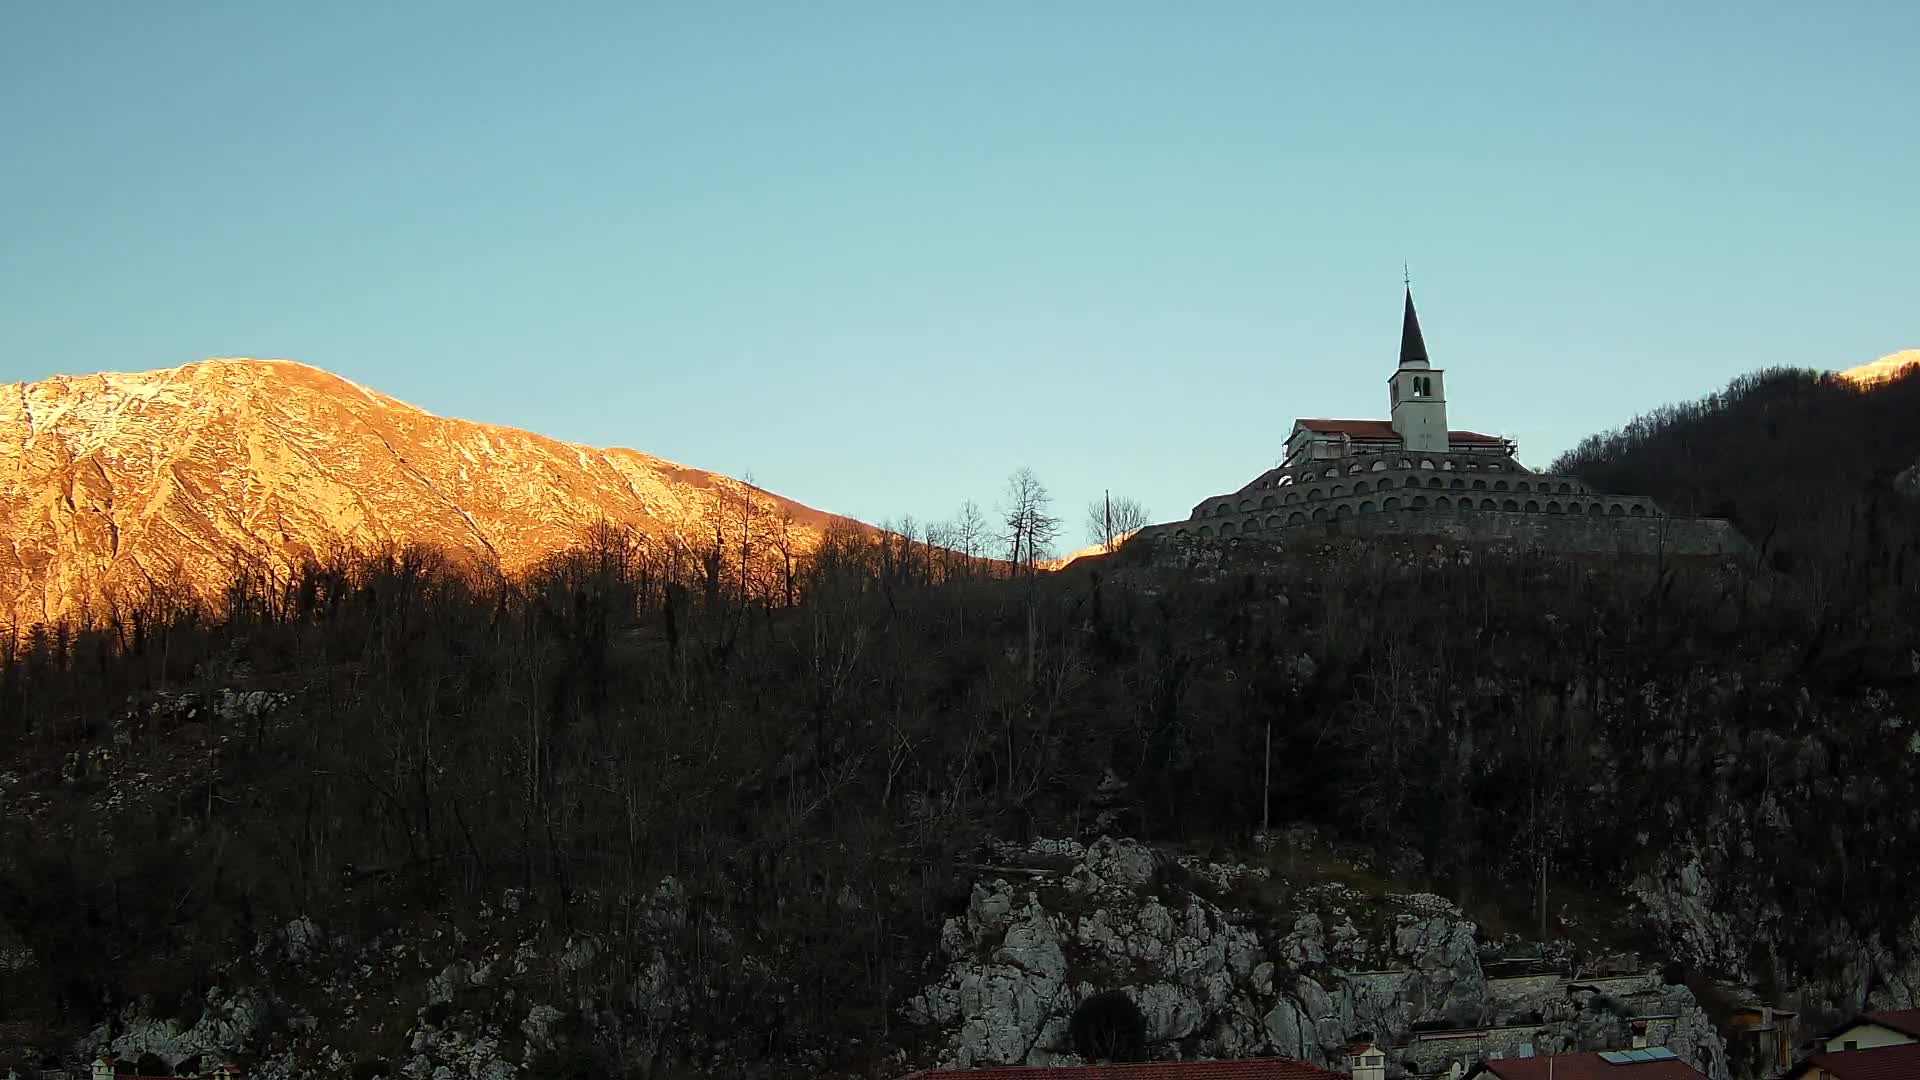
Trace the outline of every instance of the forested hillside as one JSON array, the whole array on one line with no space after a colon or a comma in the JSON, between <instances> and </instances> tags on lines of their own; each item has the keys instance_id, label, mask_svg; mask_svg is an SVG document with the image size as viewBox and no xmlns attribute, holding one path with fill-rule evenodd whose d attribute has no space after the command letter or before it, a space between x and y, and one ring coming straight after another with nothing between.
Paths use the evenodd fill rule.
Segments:
<instances>
[{"instance_id":1,"label":"forested hillside","mask_svg":"<svg viewBox=\"0 0 1920 1080\"><path fill-rule=\"evenodd\" d=\"M291 582L236 581L218 612L159 591L126 598L108 624L40 629L0 653L0 734L13 749L0 780L0 1020L27 1065L125 1030L131 1015L198 1021L242 990L272 1004L234 1023L235 1050L323 1075L435 1062L426 1032L483 1027L498 1058L584 1075L895 1075L943 1039L902 1010L936 968L941 921L963 909L984 841L1108 834L1257 859L1249 838L1267 821L1333 835L1376 882L1442 894L1494 928L1650 951L1689 979L1729 978L1821 1017L1920 987L1920 813L1909 796L1920 755L1920 551L1891 477L1920 457L1916 379L1865 395L1803 375L1775 372L1581 445L1561 465L1591 482L1737 518L1769 551L1768 565L1568 562L1519 551L1346 543L1309 552L1132 546L1057 573L1009 572L898 536L831 530L784 593L730 588L731 574L663 561L617 529L517 580L475 577L423 548L311 565ZM1291 919L1276 892L1238 897L1252 921Z\"/></svg>"}]
</instances>

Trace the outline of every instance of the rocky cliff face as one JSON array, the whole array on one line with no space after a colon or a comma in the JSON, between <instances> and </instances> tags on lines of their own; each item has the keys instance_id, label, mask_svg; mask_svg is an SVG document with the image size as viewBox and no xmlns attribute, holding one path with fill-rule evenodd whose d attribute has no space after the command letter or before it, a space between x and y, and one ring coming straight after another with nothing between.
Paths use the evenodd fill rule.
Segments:
<instances>
[{"instance_id":1,"label":"rocky cliff face","mask_svg":"<svg viewBox=\"0 0 1920 1080\"><path fill-rule=\"evenodd\" d=\"M1432 894L1374 895L1328 881L1287 890L1281 902L1260 912L1215 902L1242 887L1270 884L1268 871L1167 855L1136 841L1102 838L1091 844L1055 840L1001 852L1009 861L1054 868L1016 881L990 876L975 885L966 911L944 924L942 970L905 1008L907 1019L946 1033L945 1063L963 1066L1079 1063L1068 1029L1074 1008L1097 993L1122 987L1146 1019L1148 1044L1157 1055L1211 1058L1283 1055L1343 1068L1348 1038L1362 1031L1393 1051L1393 1073L1432 1074L1495 1057L1629 1046L1631 1017L1654 1017L1652 1037L1718 1080L1728 1076L1725 1043L1687 988L1648 974L1570 976L1490 977L1481 960L1499 950L1457 906Z\"/></svg>"},{"instance_id":2,"label":"rocky cliff face","mask_svg":"<svg viewBox=\"0 0 1920 1080\"><path fill-rule=\"evenodd\" d=\"M280 568L338 547L420 542L517 570L581 538L584 528L602 520L697 548L702 534L711 543L715 515L731 515L735 537L744 504L774 529L785 515L795 548L809 550L833 517L734 480L624 449L599 450L515 430L436 416L311 367L284 361L217 359L169 370L75 377L0 386L0 528L12 541L0 554L0 605L20 623L100 609L109 591L178 579L204 590L222 585L239 555Z\"/></svg>"}]
</instances>

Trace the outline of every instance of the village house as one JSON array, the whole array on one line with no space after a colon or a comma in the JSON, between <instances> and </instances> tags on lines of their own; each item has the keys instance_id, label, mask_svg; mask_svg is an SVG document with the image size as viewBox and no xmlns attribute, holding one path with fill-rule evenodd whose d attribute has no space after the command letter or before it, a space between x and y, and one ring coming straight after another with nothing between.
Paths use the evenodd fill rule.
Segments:
<instances>
[{"instance_id":1,"label":"village house","mask_svg":"<svg viewBox=\"0 0 1920 1080\"><path fill-rule=\"evenodd\" d=\"M240 1066L232 1062L219 1063L206 1070L197 1072L168 1074L164 1077L150 1077L140 1072L134 1061L103 1055L94 1060L90 1069L90 1080L180 1080L184 1077L191 1077L197 1080L239 1080L244 1074Z\"/></svg>"},{"instance_id":2,"label":"village house","mask_svg":"<svg viewBox=\"0 0 1920 1080\"><path fill-rule=\"evenodd\" d=\"M1826 1052L1839 1052L1861 1050L1920 1042L1920 1009L1872 1011L1856 1017L1834 1030L1817 1038Z\"/></svg>"},{"instance_id":3,"label":"village house","mask_svg":"<svg viewBox=\"0 0 1920 1080\"><path fill-rule=\"evenodd\" d=\"M1468 1072L1465 1079L1484 1078L1488 1080L1704 1080L1706 1076L1665 1048L1654 1048L1499 1059L1490 1060Z\"/></svg>"},{"instance_id":4,"label":"village house","mask_svg":"<svg viewBox=\"0 0 1920 1080\"><path fill-rule=\"evenodd\" d=\"M912 1074L905 1080L1349 1080L1348 1075L1296 1060L1283 1058L1239 1060L1166 1062L1072 1066L994 1067L977 1069L933 1070ZM1379 1055L1379 1073L1353 1073L1357 1080L1384 1080L1384 1055Z\"/></svg>"},{"instance_id":5,"label":"village house","mask_svg":"<svg viewBox=\"0 0 1920 1080\"><path fill-rule=\"evenodd\" d=\"M1920 1009L1874 1011L1862 1014L1815 1040L1821 1048L1783 1075L1783 1080L1909 1080L1920 1077Z\"/></svg>"}]
</instances>

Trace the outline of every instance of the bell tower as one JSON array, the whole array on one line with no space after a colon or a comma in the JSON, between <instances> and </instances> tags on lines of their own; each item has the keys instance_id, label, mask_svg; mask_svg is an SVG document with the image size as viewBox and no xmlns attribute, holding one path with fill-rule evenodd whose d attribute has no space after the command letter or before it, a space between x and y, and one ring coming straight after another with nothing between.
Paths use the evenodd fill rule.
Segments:
<instances>
[{"instance_id":1,"label":"bell tower","mask_svg":"<svg viewBox=\"0 0 1920 1080\"><path fill-rule=\"evenodd\" d=\"M1391 425L1402 441L1403 448L1410 451L1447 452L1449 444L1444 387L1444 371L1431 366L1421 332L1409 285L1406 292L1399 366L1390 379Z\"/></svg>"}]
</instances>

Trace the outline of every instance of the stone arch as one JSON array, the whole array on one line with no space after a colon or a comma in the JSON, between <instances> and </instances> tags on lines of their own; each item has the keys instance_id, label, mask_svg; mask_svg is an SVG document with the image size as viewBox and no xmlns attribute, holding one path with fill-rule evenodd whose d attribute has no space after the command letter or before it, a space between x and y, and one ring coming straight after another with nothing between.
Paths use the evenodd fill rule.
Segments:
<instances>
[{"instance_id":1,"label":"stone arch","mask_svg":"<svg viewBox=\"0 0 1920 1080\"><path fill-rule=\"evenodd\" d=\"M1327 518L1327 510L1323 507L1313 509L1311 516L1311 520L1315 522L1325 521Z\"/></svg>"},{"instance_id":2,"label":"stone arch","mask_svg":"<svg viewBox=\"0 0 1920 1080\"><path fill-rule=\"evenodd\" d=\"M1261 527L1261 522L1257 515L1246 518L1242 526L1242 532L1257 532Z\"/></svg>"},{"instance_id":3,"label":"stone arch","mask_svg":"<svg viewBox=\"0 0 1920 1080\"><path fill-rule=\"evenodd\" d=\"M1639 504L1635 504L1630 507L1629 512L1629 516L1645 516L1645 508Z\"/></svg>"},{"instance_id":4,"label":"stone arch","mask_svg":"<svg viewBox=\"0 0 1920 1080\"><path fill-rule=\"evenodd\" d=\"M1563 513L1563 508L1560 502L1556 501L1548 501L1546 508L1546 512L1550 514L1559 514Z\"/></svg>"},{"instance_id":5,"label":"stone arch","mask_svg":"<svg viewBox=\"0 0 1920 1080\"><path fill-rule=\"evenodd\" d=\"M1419 461L1418 468L1431 471L1435 468L1433 461L1429 458L1424 458Z\"/></svg>"},{"instance_id":6,"label":"stone arch","mask_svg":"<svg viewBox=\"0 0 1920 1080\"><path fill-rule=\"evenodd\" d=\"M1364 465L1358 462L1354 462L1347 470L1348 475L1358 474L1364 471Z\"/></svg>"},{"instance_id":7,"label":"stone arch","mask_svg":"<svg viewBox=\"0 0 1920 1080\"><path fill-rule=\"evenodd\" d=\"M1572 493L1574 489L1572 484L1564 482L1560 483L1558 488L1559 492L1564 494L1568 493Z\"/></svg>"},{"instance_id":8,"label":"stone arch","mask_svg":"<svg viewBox=\"0 0 1920 1080\"><path fill-rule=\"evenodd\" d=\"M1485 466L1488 471L1498 472L1504 471L1502 465L1495 463L1489 463Z\"/></svg>"},{"instance_id":9,"label":"stone arch","mask_svg":"<svg viewBox=\"0 0 1920 1080\"><path fill-rule=\"evenodd\" d=\"M1521 508L1516 500L1510 498L1503 501L1502 509L1508 511L1517 511Z\"/></svg>"},{"instance_id":10,"label":"stone arch","mask_svg":"<svg viewBox=\"0 0 1920 1080\"><path fill-rule=\"evenodd\" d=\"M1598 502L1594 502L1587 505L1587 512L1589 516L1600 516L1604 514L1604 505Z\"/></svg>"},{"instance_id":11,"label":"stone arch","mask_svg":"<svg viewBox=\"0 0 1920 1080\"><path fill-rule=\"evenodd\" d=\"M1294 482L1294 478L1290 475L1284 475L1275 480L1275 486L1291 486Z\"/></svg>"},{"instance_id":12,"label":"stone arch","mask_svg":"<svg viewBox=\"0 0 1920 1080\"><path fill-rule=\"evenodd\" d=\"M1494 500L1489 498L1481 500L1480 509L1485 510L1497 510L1498 507Z\"/></svg>"},{"instance_id":13,"label":"stone arch","mask_svg":"<svg viewBox=\"0 0 1920 1080\"><path fill-rule=\"evenodd\" d=\"M1308 520L1306 515L1299 511L1294 511L1288 516L1287 523L1289 526L1305 524Z\"/></svg>"},{"instance_id":14,"label":"stone arch","mask_svg":"<svg viewBox=\"0 0 1920 1080\"><path fill-rule=\"evenodd\" d=\"M1318 487L1313 487L1307 493L1305 498L1309 501L1317 501L1324 497L1323 491Z\"/></svg>"},{"instance_id":15,"label":"stone arch","mask_svg":"<svg viewBox=\"0 0 1920 1080\"><path fill-rule=\"evenodd\" d=\"M1487 482L1481 478L1475 478L1472 482L1472 488L1476 490L1485 490L1487 487Z\"/></svg>"},{"instance_id":16,"label":"stone arch","mask_svg":"<svg viewBox=\"0 0 1920 1080\"><path fill-rule=\"evenodd\" d=\"M1450 459L1446 459L1441 462L1441 469L1444 471L1451 471L1455 470L1456 466L1454 461Z\"/></svg>"},{"instance_id":17,"label":"stone arch","mask_svg":"<svg viewBox=\"0 0 1920 1080\"><path fill-rule=\"evenodd\" d=\"M1400 500L1396 497L1389 497L1384 500L1381 508L1385 511L1393 511L1400 508Z\"/></svg>"},{"instance_id":18,"label":"stone arch","mask_svg":"<svg viewBox=\"0 0 1920 1080\"><path fill-rule=\"evenodd\" d=\"M1228 514L1232 512L1232 507L1230 503L1222 502L1216 507L1215 512L1216 516Z\"/></svg>"},{"instance_id":19,"label":"stone arch","mask_svg":"<svg viewBox=\"0 0 1920 1080\"><path fill-rule=\"evenodd\" d=\"M1541 509L1540 504L1536 501L1531 499L1526 502L1525 507L1526 512L1533 513L1538 513Z\"/></svg>"},{"instance_id":20,"label":"stone arch","mask_svg":"<svg viewBox=\"0 0 1920 1080\"><path fill-rule=\"evenodd\" d=\"M1204 538L1210 538L1214 536L1214 529L1210 526L1201 526L1198 530L1199 535Z\"/></svg>"},{"instance_id":21,"label":"stone arch","mask_svg":"<svg viewBox=\"0 0 1920 1080\"><path fill-rule=\"evenodd\" d=\"M1420 478L1416 476L1410 476L1404 479L1404 486L1408 488L1417 488L1421 486Z\"/></svg>"},{"instance_id":22,"label":"stone arch","mask_svg":"<svg viewBox=\"0 0 1920 1080\"><path fill-rule=\"evenodd\" d=\"M1282 501L1283 505L1290 505L1296 503L1300 500L1300 496L1298 492L1288 492L1283 496Z\"/></svg>"},{"instance_id":23,"label":"stone arch","mask_svg":"<svg viewBox=\"0 0 1920 1080\"><path fill-rule=\"evenodd\" d=\"M1333 516L1336 520L1348 518L1352 512L1350 503L1342 503L1334 505L1334 511Z\"/></svg>"},{"instance_id":24,"label":"stone arch","mask_svg":"<svg viewBox=\"0 0 1920 1080\"><path fill-rule=\"evenodd\" d=\"M1438 476L1427 479L1427 487L1434 489L1444 488L1444 481Z\"/></svg>"},{"instance_id":25,"label":"stone arch","mask_svg":"<svg viewBox=\"0 0 1920 1080\"><path fill-rule=\"evenodd\" d=\"M1299 474L1299 480L1303 482L1309 482L1315 480L1317 475L1314 471L1307 471Z\"/></svg>"},{"instance_id":26,"label":"stone arch","mask_svg":"<svg viewBox=\"0 0 1920 1080\"><path fill-rule=\"evenodd\" d=\"M1448 510L1452 509L1451 499L1443 495L1436 498L1434 503L1434 507L1439 510Z\"/></svg>"},{"instance_id":27,"label":"stone arch","mask_svg":"<svg viewBox=\"0 0 1920 1080\"><path fill-rule=\"evenodd\" d=\"M1451 480L1449 487L1454 490L1463 490L1466 486L1465 480L1457 476Z\"/></svg>"},{"instance_id":28,"label":"stone arch","mask_svg":"<svg viewBox=\"0 0 1920 1080\"><path fill-rule=\"evenodd\" d=\"M1622 504L1616 502L1610 505L1609 512L1609 516L1623 516L1624 510Z\"/></svg>"},{"instance_id":29,"label":"stone arch","mask_svg":"<svg viewBox=\"0 0 1920 1080\"><path fill-rule=\"evenodd\" d=\"M1514 489L1518 491L1528 491L1530 490L1528 482L1521 480L1515 482Z\"/></svg>"},{"instance_id":30,"label":"stone arch","mask_svg":"<svg viewBox=\"0 0 1920 1080\"><path fill-rule=\"evenodd\" d=\"M1375 502L1369 499L1362 502L1359 506L1359 513L1364 514L1370 514L1376 511L1377 507Z\"/></svg>"},{"instance_id":31,"label":"stone arch","mask_svg":"<svg viewBox=\"0 0 1920 1080\"><path fill-rule=\"evenodd\" d=\"M1363 495L1369 492L1369 481L1362 480L1355 483L1353 491L1354 495Z\"/></svg>"},{"instance_id":32,"label":"stone arch","mask_svg":"<svg viewBox=\"0 0 1920 1080\"><path fill-rule=\"evenodd\" d=\"M1411 460L1403 457L1404 458L1399 459L1398 467L1402 469L1409 469L1413 468Z\"/></svg>"},{"instance_id":33,"label":"stone arch","mask_svg":"<svg viewBox=\"0 0 1920 1080\"><path fill-rule=\"evenodd\" d=\"M1494 489L1500 491L1506 491L1509 487L1508 482L1504 480L1497 480L1494 484Z\"/></svg>"},{"instance_id":34,"label":"stone arch","mask_svg":"<svg viewBox=\"0 0 1920 1080\"><path fill-rule=\"evenodd\" d=\"M1255 508L1251 497L1240 500L1238 507L1239 512L1247 512Z\"/></svg>"},{"instance_id":35,"label":"stone arch","mask_svg":"<svg viewBox=\"0 0 1920 1080\"><path fill-rule=\"evenodd\" d=\"M1176 530L1174 534L1177 539L1186 539L1190 537L1190 532L1186 529L1182 528Z\"/></svg>"},{"instance_id":36,"label":"stone arch","mask_svg":"<svg viewBox=\"0 0 1920 1080\"><path fill-rule=\"evenodd\" d=\"M1334 484L1328 494L1329 498L1337 499L1343 497L1346 493L1345 486L1340 484Z\"/></svg>"},{"instance_id":37,"label":"stone arch","mask_svg":"<svg viewBox=\"0 0 1920 1080\"><path fill-rule=\"evenodd\" d=\"M1383 471L1388 467L1386 460L1383 459L1374 461L1370 468L1370 471Z\"/></svg>"},{"instance_id":38,"label":"stone arch","mask_svg":"<svg viewBox=\"0 0 1920 1080\"><path fill-rule=\"evenodd\" d=\"M1267 518L1266 523L1267 528L1272 529L1276 529L1281 528L1285 524L1279 514L1273 514Z\"/></svg>"},{"instance_id":39,"label":"stone arch","mask_svg":"<svg viewBox=\"0 0 1920 1080\"><path fill-rule=\"evenodd\" d=\"M1262 509L1270 509L1277 505L1276 497L1270 494L1265 496L1261 500L1260 505Z\"/></svg>"},{"instance_id":40,"label":"stone arch","mask_svg":"<svg viewBox=\"0 0 1920 1080\"><path fill-rule=\"evenodd\" d=\"M1412 498L1411 504L1411 508L1416 509L1427 509L1429 506L1428 498L1424 495L1417 495Z\"/></svg>"},{"instance_id":41,"label":"stone arch","mask_svg":"<svg viewBox=\"0 0 1920 1080\"><path fill-rule=\"evenodd\" d=\"M1235 535L1236 531L1236 527L1234 523L1230 522L1223 522L1220 526L1220 534L1223 538Z\"/></svg>"},{"instance_id":42,"label":"stone arch","mask_svg":"<svg viewBox=\"0 0 1920 1080\"><path fill-rule=\"evenodd\" d=\"M1474 509L1475 505L1471 497L1461 497L1455 505L1455 509L1463 511L1470 511Z\"/></svg>"}]
</instances>

